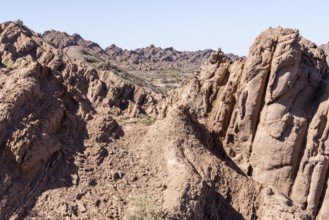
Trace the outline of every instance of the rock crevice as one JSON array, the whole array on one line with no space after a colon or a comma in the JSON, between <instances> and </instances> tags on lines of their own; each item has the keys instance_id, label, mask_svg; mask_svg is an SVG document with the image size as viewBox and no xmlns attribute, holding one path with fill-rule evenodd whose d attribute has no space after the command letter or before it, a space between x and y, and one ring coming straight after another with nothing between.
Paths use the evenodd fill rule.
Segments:
<instances>
[{"instance_id":1,"label":"rock crevice","mask_svg":"<svg viewBox=\"0 0 329 220\"><path fill-rule=\"evenodd\" d=\"M201 73L185 83L183 87L173 91L171 95L163 101L163 117L174 103L189 106L198 116L200 121L211 131L219 134L217 136L229 157L246 173L250 174L253 179L263 184L275 186L279 190L297 202L303 204L305 209L316 216L322 204L326 204L327 199L324 192L327 180L328 160L325 149L327 137L326 129L327 125L326 88L328 84L328 66L326 62L324 52L311 42L300 36L298 31L292 29L274 28L261 33L250 48L249 55L245 60L237 60L233 62L224 58L217 59L222 55L220 51L207 63L202 68ZM215 79L221 79L224 73L228 78L224 85L214 85ZM322 207L317 218L323 218L324 212Z\"/></svg>"}]
</instances>

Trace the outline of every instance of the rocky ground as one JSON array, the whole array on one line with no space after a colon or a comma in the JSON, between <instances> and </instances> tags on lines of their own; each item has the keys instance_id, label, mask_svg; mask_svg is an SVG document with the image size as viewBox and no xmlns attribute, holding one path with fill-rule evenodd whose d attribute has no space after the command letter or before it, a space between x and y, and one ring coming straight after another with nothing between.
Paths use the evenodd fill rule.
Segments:
<instances>
[{"instance_id":1,"label":"rocky ground","mask_svg":"<svg viewBox=\"0 0 329 220\"><path fill-rule=\"evenodd\" d=\"M278 28L266 30L257 37L247 57L232 59L219 50L193 75L184 81L180 87L164 94L145 82L136 83L136 78L124 73L113 66L97 66L92 62L74 58L69 50L49 42L20 23L8 22L0 24L0 180L0 219L329 219L328 169L328 67L324 51L311 42L300 36L298 30ZM97 46L91 44L96 54Z\"/></svg>"}]
</instances>

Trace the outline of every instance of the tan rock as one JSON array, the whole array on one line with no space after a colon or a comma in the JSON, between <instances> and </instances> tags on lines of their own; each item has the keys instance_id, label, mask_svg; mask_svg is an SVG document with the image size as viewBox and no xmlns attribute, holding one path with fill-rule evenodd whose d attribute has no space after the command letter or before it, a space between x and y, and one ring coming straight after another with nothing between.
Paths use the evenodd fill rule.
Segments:
<instances>
[{"instance_id":1,"label":"tan rock","mask_svg":"<svg viewBox=\"0 0 329 220\"><path fill-rule=\"evenodd\" d=\"M325 193L325 184L327 180L328 160L325 149L327 138L326 134L327 102L328 68L323 51L311 42L299 36L298 30L277 28L267 30L259 35L250 49L249 56L243 61L230 61L219 51L203 66L200 74L196 74L193 79L186 81L182 87L172 92L170 96L163 101L161 109L162 117L166 117L173 107L180 105L187 106L198 116L198 120L214 133L219 147L223 146L225 152L237 165L243 172L262 184L272 185L298 203L303 204L305 209L316 216L322 204L326 204Z\"/></svg>"},{"instance_id":2,"label":"tan rock","mask_svg":"<svg viewBox=\"0 0 329 220\"><path fill-rule=\"evenodd\" d=\"M280 28L270 29L260 34L256 39L247 58L232 60L219 50L202 67L200 72L184 82L181 88L174 90L157 106L161 97L151 90L137 85L121 76L117 70L100 68L82 61L74 61L61 50L55 48L25 27L11 22L0 24L0 114L0 215L0 219L21 218L62 219L63 217L79 219L106 218L136 218L141 215L155 218L164 217L173 219L327 219L329 206L328 179L328 82L328 68L323 51L299 35L297 30ZM159 120L149 121L146 126L138 120L140 115L156 117L160 111ZM163 58L152 45L148 50L157 60ZM133 54L131 60L124 61L129 64L138 63L138 57ZM125 123L124 118L136 117L134 123ZM80 40L76 34L73 39Z\"/></svg>"}]
</instances>

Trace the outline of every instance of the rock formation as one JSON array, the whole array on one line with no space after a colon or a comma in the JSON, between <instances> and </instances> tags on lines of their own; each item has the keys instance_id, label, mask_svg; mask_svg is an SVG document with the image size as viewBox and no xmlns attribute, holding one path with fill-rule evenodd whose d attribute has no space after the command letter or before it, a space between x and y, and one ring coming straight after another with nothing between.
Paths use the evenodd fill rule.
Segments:
<instances>
[{"instance_id":1,"label":"rock formation","mask_svg":"<svg viewBox=\"0 0 329 220\"><path fill-rule=\"evenodd\" d=\"M52 31L47 31L42 34L43 39L55 47L61 49L63 49L71 47L81 47L81 49L83 49L87 50L91 53L103 58L106 58L106 54L105 52L97 43L83 39L79 34L76 34L70 35L64 32L54 31L56 30L50 30Z\"/></svg>"},{"instance_id":2,"label":"rock formation","mask_svg":"<svg viewBox=\"0 0 329 220\"><path fill-rule=\"evenodd\" d=\"M329 63L329 55L328 57L329 53L329 42L326 44L320 45L320 48L323 49L324 52L326 56L327 63Z\"/></svg>"},{"instance_id":3,"label":"rock formation","mask_svg":"<svg viewBox=\"0 0 329 220\"><path fill-rule=\"evenodd\" d=\"M267 30L259 35L250 49L249 55L246 59L233 62L220 51L214 54L207 64L203 66L200 74L186 82L182 88L175 91L164 101L162 109L162 117L166 117L167 112L178 104L189 107L215 136L220 146L224 148L226 153L244 172L260 183L273 186L299 204L315 217L318 213L318 219L325 219L329 216L326 211L328 200L326 196L328 157L326 148L327 134L326 129L327 125L328 73L328 68L325 58L324 52L311 42L299 36L298 30L277 28Z\"/></svg>"},{"instance_id":4,"label":"rock formation","mask_svg":"<svg viewBox=\"0 0 329 220\"><path fill-rule=\"evenodd\" d=\"M155 47L153 44L148 47L132 50L124 50L120 48L115 45L111 45L105 49L106 52L113 61L119 66L127 70L137 70L150 71L159 70L178 69L190 71L194 71L198 69L210 56L214 51L209 49L205 50L193 51L178 51L171 47L163 49L159 47Z\"/></svg>"},{"instance_id":5,"label":"rock formation","mask_svg":"<svg viewBox=\"0 0 329 220\"><path fill-rule=\"evenodd\" d=\"M42 38L25 27L8 22L0 24L0 58L2 65L0 72L1 85L0 90L1 105L0 116L1 172L0 219L6 219L15 214L19 216L23 216L27 207L31 207L32 201L46 183L53 166L58 162L69 160L65 155L71 155L84 149L84 141L90 136L93 146L97 147L104 142L109 143L123 134L122 129L110 115L115 116L121 115L135 116L141 113L151 115L158 113L155 107L156 100L156 94L125 80L116 75L115 71L102 71L96 70L84 63L74 63L63 53L44 42Z\"/></svg>"},{"instance_id":6,"label":"rock formation","mask_svg":"<svg viewBox=\"0 0 329 220\"><path fill-rule=\"evenodd\" d=\"M176 69L187 70L193 72L200 67L203 62L207 60L214 51L209 49L208 50L192 51L183 51L185 52L178 51L171 47L163 49L152 45L148 47L134 50L125 50L116 46L114 44L108 47L104 50L97 44L93 42L85 40L78 34L68 35L68 33L51 30L52 31L47 31L42 35L45 40L54 46L61 49L66 48L74 58L78 56L73 54L79 53L73 50L79 47L84 53L89 53L105 61L108 61L115 65L120 67L127 71L139 70L143 71L162 70ZM233 59L236 56L231 55Z\"/></svg>"},{"instance_id":7,"label":"rock formation","mask_svg":"<svg viewBox=\"0 0 329 220\"><path fill-rule=\"evenodd\" d=\"M89 63L72 59L58 42L63 42L59 34L53 37L58 40L57 48L47 43L37 34L25 27L11 22L0 24L0 149L0 219L111 219L140 219L146 217L159 219L329 219L328 160L328 68L324 51L311 42L300 36L298 30L277 28L267 30L259 35L250 49L248 57L232 59L219 50L189 79L163 99L155 92L122 78L116 69L97 68ZM75 44L68 40L68 45Z\"/></svg>"}]
</instances>

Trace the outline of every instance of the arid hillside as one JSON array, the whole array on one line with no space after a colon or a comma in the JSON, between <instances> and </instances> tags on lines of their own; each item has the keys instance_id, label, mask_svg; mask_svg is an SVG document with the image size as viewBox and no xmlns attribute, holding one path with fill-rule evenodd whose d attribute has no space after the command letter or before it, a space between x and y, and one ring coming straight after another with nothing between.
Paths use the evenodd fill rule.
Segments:
<instances>
[{"instance_id":1,"label":"arid hillside","mask_svg":"<svg viewBox=\"0 0 329 220\"><path fill-rule=\"evenodd\" d=\"M187 71L194 71L198 69L210 56L214 51L209 49L205 50L195 51L178 51L171 47L163 49L159 47L155 47L153 44L148 47L132 50L124 50L114 45L111 45L105 49L106 53L119 65L123 68L127 70L142 70L147 71L158 70L162 70L179 69Z\"/></svg>"},{"instance_id":2,"label":"arid hillside","mask_svg":"<svg viewBox=\"0 0 329 220\"><path fill-rule=\"evenodd\" d=\"M145 71L179 69L193 71L199 68L201 64L207 60L214 51L209 49L207 50L193 51L178 51L171 47L163 49L152 45L151 46L134 50L127 50L120 48L113 44L103 50L98 44L84 39L78 34L70 35L66 33L53 30L47 31L43 34L43 38L54 46L61 49L73 47L81 47L82 51L90 53L97 57L103 58L116 65L128 71L135 70Z\"/></svg>"},{"instance_id":3,"label":"arid hillside","mask_svg":"<svg viewBox=\"0 0 329 220\"><path fill-rule=\"evenodd\" d=\"M137 83L135 78L122 72L114 65L97 65L87 60L73 58L66 46L55 44L21 24L13 22L0 23L0 180L0 219L234 219L310 219L324 220L329 218L328 153L329 70L324 51L308 40L300 36L297 29L271 28L261 33L251 47L247 57L232 59L219 50L211 55L201 68L188 78L178 87L165 94L147 82ZM98 46L90 43L96 55ZM84 47L81 42L75 46Z\"/></svg>"},{"instance_id":4,"label":"arid hillside","mask_svg":"<svg viewBox=\"0 0 329 220\"><path fill-rule=\"evenodd\" d=\"M165 92L173 88L179 87L182 81L191 76L210 56L214 51L210 49L195 51L178 51L171 47L163 49L152 45L148 47L131 50L122 49L113 44L103 50L98 44L84 39L80 35L76 34L70 35L64 32L52 30L50 31L46 31L42 36L44 40L55 47L63 50L73 59L84 61L99 67L101 66L106 67L110 66L135 77L137 81L144 81L149 84L158 88L158 90ZM237 56L230 54L231 59L237 58Z\"/></svg>"}]
</instances>

